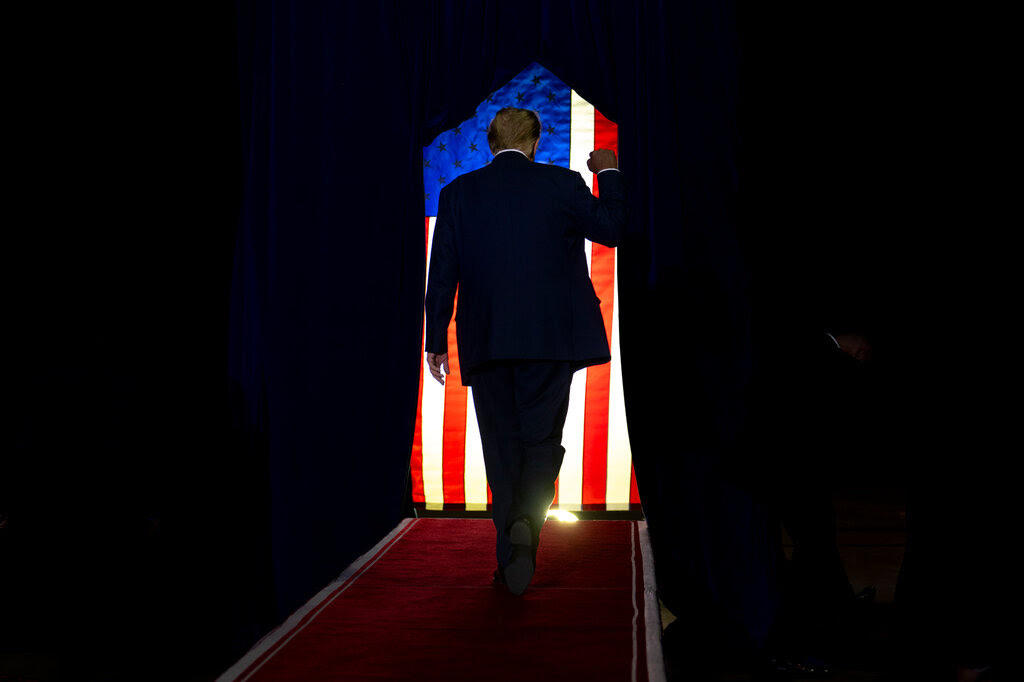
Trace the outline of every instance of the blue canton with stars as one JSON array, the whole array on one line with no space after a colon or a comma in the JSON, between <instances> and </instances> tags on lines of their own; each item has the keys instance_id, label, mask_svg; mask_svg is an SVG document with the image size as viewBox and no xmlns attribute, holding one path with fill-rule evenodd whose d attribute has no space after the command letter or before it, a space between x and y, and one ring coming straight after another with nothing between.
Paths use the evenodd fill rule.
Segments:
<instances>
[{"instance_id":1,"label":"blue canton with stars","mask_svg":"<svg viewBox=\"0 0 1024 682\"><path fill-rule=\"evenodd\" d=\"M424 148L423 161L425 201L425 216L437 216L438 200L441 189L459 175L483 167L493 158L487 140L487 127L499 109L509 106L534 110L538 113L541 123L541 140L535 161L542 163L549 163L569 167L571 111L570 88L539 64L533 63L478 106L475 115L454 128L438 135L432 143Z\"/></svg>"}]
</instances>

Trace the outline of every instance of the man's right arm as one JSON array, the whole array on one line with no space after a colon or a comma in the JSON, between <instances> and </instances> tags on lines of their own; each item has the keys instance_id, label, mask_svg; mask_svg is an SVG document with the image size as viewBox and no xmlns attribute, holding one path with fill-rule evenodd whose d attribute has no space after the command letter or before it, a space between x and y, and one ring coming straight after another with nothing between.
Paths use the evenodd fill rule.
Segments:
<instances>
[{"instance_id":1,"label":"man's right arm","mask_svg":"<svg viewBox=\"0 0 1024 682\"><path fill-rule=\"evenodd\" d=\"M582 178L577 174L574 203L582 232L589 240L611 247L618 246L621 242L625 231L628 214L627 210L624 181L617 169L617 161L613 151L605 149L592 151L588 163L588 168L593 172L600 174L599 183L600 198L595 197Z\"/></svg>"}]
</instances>

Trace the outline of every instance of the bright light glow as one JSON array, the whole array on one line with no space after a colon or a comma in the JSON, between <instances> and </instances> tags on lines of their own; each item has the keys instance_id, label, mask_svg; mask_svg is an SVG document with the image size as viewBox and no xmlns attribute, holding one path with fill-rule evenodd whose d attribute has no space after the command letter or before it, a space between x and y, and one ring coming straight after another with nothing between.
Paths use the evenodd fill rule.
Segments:
<instances>
[{"instance_id":1,"label":"bright light glow","mask_svg":"<svg viewBox=\"0 0 1024 682\"><path fill-rule=\"evenodd\" d=\"M549 509L547 513L547 518L553 518L558 521L574 523L578 521L577 517L569 511L557 509Z\"/></svg>"}]
</instances>

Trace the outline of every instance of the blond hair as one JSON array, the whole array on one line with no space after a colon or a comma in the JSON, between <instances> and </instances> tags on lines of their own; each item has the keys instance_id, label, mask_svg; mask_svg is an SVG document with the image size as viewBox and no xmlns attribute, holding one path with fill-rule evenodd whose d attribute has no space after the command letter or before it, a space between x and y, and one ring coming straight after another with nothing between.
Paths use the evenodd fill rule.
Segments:
<instances>
[{"instance_id":1,"label":"blond hair","mask_svg":"<svg viewBox=\"0 0 1024 682\"><path fill-rule=\"evenodd\" d=\"M488 127L487 136L490 149L494 154L503 149L518 149L529 155L533 153L533 146L540 136L541 126L539 116L535 111L510 107L506 107L498 111Z\"/></svg>"}]
</instances>

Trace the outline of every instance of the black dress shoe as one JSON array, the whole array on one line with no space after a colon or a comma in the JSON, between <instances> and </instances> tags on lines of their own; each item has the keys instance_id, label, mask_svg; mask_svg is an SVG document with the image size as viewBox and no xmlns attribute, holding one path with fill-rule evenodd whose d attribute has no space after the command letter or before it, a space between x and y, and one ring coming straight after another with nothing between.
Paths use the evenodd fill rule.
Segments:
<instances>
[{"instance_id":1,"label":"black dress shoe","mask_svg":"<svg viewBox=\"0 0 1024 682\"><path fill-rule=\"evenodd\" d=\"M504 579L509 591L518 596L524 593L530 583L535 570L535 564L533 550L533 533L527 518L521 517L514 522L509 529L509 534L512 546L512 558L503 570Z\"/></svg>"}]
</instances>

